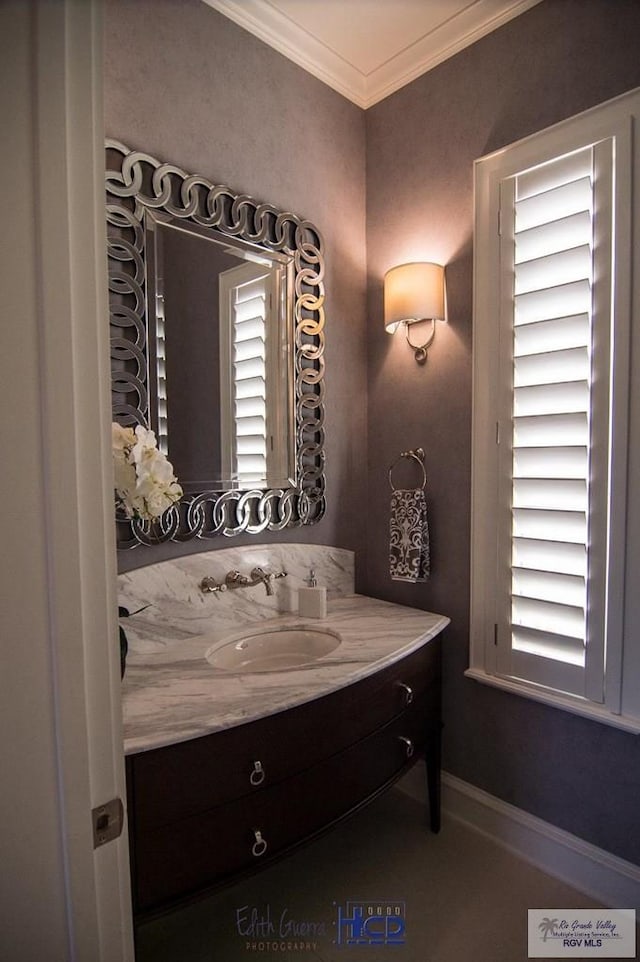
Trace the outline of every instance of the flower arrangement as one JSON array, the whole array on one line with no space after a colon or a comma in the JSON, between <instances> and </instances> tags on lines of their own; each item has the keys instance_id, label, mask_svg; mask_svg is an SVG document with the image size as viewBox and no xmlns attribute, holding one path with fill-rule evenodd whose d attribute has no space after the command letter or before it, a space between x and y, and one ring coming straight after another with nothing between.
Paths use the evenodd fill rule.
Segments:
<instances>
[{"instance_id":1,"label":"flower arrangement","mask_svg":"<svg viewBox=\"0 0 640 962\"><path fill-rule=\"evenodd\" d=\"M174 474L172 465L158 448L154 432L139 425L135 429L113 422L112 427L112 449L113 455L116 504L123 509L127 517L150 521L157 519L175 502L182 497L183 491Z\"/></svg>"}]
</instances>

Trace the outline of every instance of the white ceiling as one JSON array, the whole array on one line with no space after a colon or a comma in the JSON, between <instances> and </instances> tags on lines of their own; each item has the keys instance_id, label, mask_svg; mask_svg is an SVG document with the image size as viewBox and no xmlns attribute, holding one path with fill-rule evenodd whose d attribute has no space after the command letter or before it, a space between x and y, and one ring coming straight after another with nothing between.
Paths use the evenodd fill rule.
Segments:
<instances>
[{"instance_id":1,"label":"white ceiling","mask_svg":"<svg viewBox=\"0 0 640 962\"><path fill-rule=\"evenodd\" d=\"M536 4L541 0L203 0L208 4L258 37L360 106L369 107L475 41Z\"/></svg>"}]
</instances>

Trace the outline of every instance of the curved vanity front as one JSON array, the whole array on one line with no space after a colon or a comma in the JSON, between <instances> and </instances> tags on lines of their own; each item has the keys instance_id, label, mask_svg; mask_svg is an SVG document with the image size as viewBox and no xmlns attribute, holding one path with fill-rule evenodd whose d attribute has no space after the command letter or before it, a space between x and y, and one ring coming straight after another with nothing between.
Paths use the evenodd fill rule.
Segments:
<instances>
[{"instance_id":1,"label":"curved vanity front","mask_svg":"<svg viewBox=\"0 0 640 962\"><path fill-rule=\"evenodd\" d=\"M134 905L137 914L152 912L264 865L359 808L403 774L421 756L427 760L431 829L439 829L441 634L448 618L355 595L334 600L326 620L303 623L297 615L283 615L261 623L261 628L321 627L340 636L340 646L311 665L271 673L231 672L213 668L204 658L213 641L211 634L166 642L160 651L133 655L128 666L124 692L125 737Z\"/></svg>"}]
</instances>

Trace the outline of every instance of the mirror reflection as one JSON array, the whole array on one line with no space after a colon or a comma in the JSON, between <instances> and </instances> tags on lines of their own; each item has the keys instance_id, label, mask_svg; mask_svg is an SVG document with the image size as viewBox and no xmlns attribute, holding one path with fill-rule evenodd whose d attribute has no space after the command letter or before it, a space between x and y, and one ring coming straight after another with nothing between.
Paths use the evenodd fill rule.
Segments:
<instances>
[{"instance_id":1,"label":"mirror reflection","mask_svg":"<svg viewBox=\"0 0 640 962\"><path fill-rule=\"evenodd\" d=\"M149 265L148 283L150 419L161 449L167 454L185 491L288 487L296 484L293 421L292 369L290 352L292 257L264 251L233 238L217 239L197 228L147 210L144 218Z\"/></svg>"}]
</instances>

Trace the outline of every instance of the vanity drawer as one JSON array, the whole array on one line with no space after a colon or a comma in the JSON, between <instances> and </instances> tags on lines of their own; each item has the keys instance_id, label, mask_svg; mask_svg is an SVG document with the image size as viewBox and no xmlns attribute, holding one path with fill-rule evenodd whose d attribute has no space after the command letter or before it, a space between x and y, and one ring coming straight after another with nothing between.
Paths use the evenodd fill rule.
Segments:
<instances>
[{"instance_id":1,"label":"vanity drawer","mask_svg":"<svg viewBox=\"0 0 640 962\"><path fill-rule=\"evenodd\" d=\"M359 742L304 771L256 794L152 831L140 831L136 839L135 895L137 912L148 911L181 896L187 896L240 872L256 867L327 826L361 804L411 764L424 746L430 728L424 721L430 717L429 696L421 696L405 714ZM252 847L256 845L256 830L267 847L263 855L252 855ZM411 757L405 739L409 739L415 750ZM263 847L259 840L257 852Z\"/></svg>"},{"instance_id":2,"label":"vanity drawer","mask_svg":"<svg viewBox=\"0 0 640 962\"><path fill-rule=\"evenodd\" d=\"M205 811L233 800L253 795L313 766L352 745L392 720L411 710L422 696L427 696L431 718L440 719L440 640L438 636L400 661L362 680L328 695L254 722L174 745L130 756L127 760L127 777L134 804L133 819L136 831L153 829Z\"/></svg>"}]
</instances>

